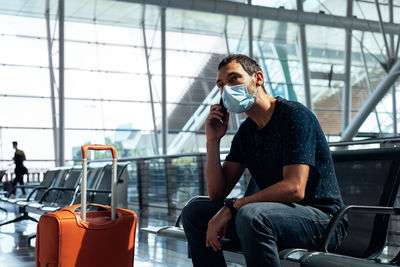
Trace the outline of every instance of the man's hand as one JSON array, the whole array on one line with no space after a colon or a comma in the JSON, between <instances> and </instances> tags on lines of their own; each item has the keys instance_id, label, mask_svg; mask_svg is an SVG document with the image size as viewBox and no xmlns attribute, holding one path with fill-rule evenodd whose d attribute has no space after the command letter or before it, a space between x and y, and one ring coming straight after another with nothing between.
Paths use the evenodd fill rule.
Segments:
<instances>
[{"instance_id":1,"label":"man's hand","mask_svg":"<svg viewBox=\"0 0 400 267\"><path fill-rule=\"evenodd\" d=\"M229 209L225 207L224 207L215 215L214 215L208 223L208 227L206 235L206 247L212 246L210 247L212 247L214 251L221 250L221 244L219 240L223 239L225 237L227 228L232 217L231 213Z\"/></svg>"},{"instance_id":2,"label":"man's hand","mask_svg":"<svg viewBox=\"0 0 400 267\"><path fill-rule=\"evenodd\" d=\"M227 130L228 126L229 117L229 113L227 112L226 116L225 121L222 121L223 114L222 109L222 107L218 104L210 106L210 112L206 120L205 124L206 134L207 140L220 140L225 134Z\"/></svg>"}]
</instances>

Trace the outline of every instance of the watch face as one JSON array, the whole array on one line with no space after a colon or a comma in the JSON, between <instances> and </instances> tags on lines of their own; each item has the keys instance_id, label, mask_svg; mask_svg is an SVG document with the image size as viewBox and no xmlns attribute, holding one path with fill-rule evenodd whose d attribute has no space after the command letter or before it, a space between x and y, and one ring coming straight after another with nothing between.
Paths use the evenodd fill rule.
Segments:
<instances>
[{"instance_id":1,"label":"watch face","mask_svg":"<svg viewBox=\"0 0 400 267\"><path fill-rule=\"evenodd\" d=\"M224 206L227 207L233 207L234 203L236 200L235 198L227 198L229 199L225 199L224 202Z\"/></svg>"},{"instance_id":2,"label":"watch face","mask_svg":"<svg viewBox=\"0 0 400 267\"><path fill-rule=\"evenodd\" d=\"M224 202L224 206L227 207L229 206L229 200L231 199L225 199Z\"/></svg>"},{"instance_id":3,"label":"watch face","mask_svg":"<svg viewBox=\"0 0 400 267\"><path fill-rule=\"evenodd\" d=\"M229 199L225 199L224 204L225 207L229 208L230 211L232 216L234 217L236 215L237 211L235 207L234 208L234 204L236 200L236 198L227 198Z\"/></svg>"}]
</instances>

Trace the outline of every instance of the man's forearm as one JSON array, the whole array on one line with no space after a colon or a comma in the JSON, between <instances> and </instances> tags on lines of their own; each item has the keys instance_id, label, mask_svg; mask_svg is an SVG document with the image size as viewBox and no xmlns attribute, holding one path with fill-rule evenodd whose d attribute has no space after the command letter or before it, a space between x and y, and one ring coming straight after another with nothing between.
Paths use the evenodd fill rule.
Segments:
<instances>
[{"instance_id":1,"label":"man's forearm","mask_svg":"<svg viewBox=\"0 0 400 267\"><path fill-rule=\"evenodd\" d=\"M226 185L226 180L224 176L223 170L221 166L220 155L220 140L207 140L206 146L207 148L206 176L208 192L209 195L212 200L216 200L224 197L224 193Z\"/></svg>"},{"instance_id":2,"label":"man's forearm","mask_svg":"<svg viewBox=\"0 0 400 267\"><path fill-rule=\"evenodd\" d=\"M281 181L268 187L264 189L259 192L249 196L238 199L235 203L235 208L238 209L247 204L258 202L273 202L288 203L292 203L301 201L304 197L303 192L299 192L298 188L296 185L283 181Z\"/></svg>"},{"instance_id":3,"label":"man's forearm","mask_svg":"<svg viewBox=\"0 0 400 267\"><path fill-rule=\"evenodd\" d=\"M242 206L250 203L259 202L269 202L292 203L299 202L304 199L308 179L309 171L309 166L305 164L291 164L293 165L288 165L283 168L283 179L280 181L264 189L259 192L249 196L238 199L235 203L235 208L238 209Z\"/></svg>"}]
</instances>

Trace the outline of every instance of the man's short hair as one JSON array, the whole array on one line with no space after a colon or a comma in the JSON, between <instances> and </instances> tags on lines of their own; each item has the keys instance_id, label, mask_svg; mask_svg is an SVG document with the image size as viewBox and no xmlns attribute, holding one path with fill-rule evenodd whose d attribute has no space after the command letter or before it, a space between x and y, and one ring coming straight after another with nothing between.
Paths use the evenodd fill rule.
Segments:
<instances>
[{"instance_id":1,"label":"man's short hair","mask_svg":"<svg viewBox=\"0 0 400 267\"><path fill-rule=\"evenodd\" d=\"M13 141L12 143L13 145L17 145L17 141Z\"/></svg>"},{"instance_id":2,"label":"man's short hair","mask_svg":"<svg viewBox=\"0 0 400 267\"><path fill-rule=\"evenodd\" d=\"M250 76L251 76L257 72L259 71L263 72L260 66L256 61L249 57L245 55L241 54L232 54L222 59L218 66L218 70L227 65L231 62L233 61L237 61ZM265 91L264 83L263 82L262 87Z\"/></svg>"}]
</instances>

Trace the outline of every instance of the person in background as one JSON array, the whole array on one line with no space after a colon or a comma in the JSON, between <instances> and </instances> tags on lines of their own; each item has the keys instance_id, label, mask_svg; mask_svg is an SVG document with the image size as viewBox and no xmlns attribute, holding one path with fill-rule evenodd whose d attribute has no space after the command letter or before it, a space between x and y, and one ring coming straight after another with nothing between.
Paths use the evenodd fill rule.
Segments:
<instances>
[{"instance_id":1,"label":"person in background","mask_svg":"<svg viewBox=\"0 0 400 267\"><path fill-rule=\"evenodd\" d=\"M12 183L13 187L12 192L11 190L10 195L15 193L17 183L21 184L19 185L24 185L23 176L24 174L28 174L28 171L23 162L26 160L25 154L23 150L18 149L18 143L15 141L12 142L15 151L13 159L15 164L15 178ZM26 195L25 188L21 187L22 193L21 197L27 196Z\"/></svg>"}]
</instances>

